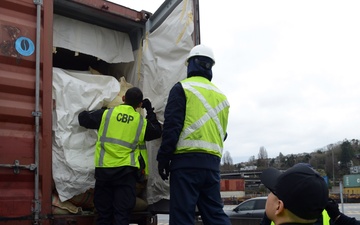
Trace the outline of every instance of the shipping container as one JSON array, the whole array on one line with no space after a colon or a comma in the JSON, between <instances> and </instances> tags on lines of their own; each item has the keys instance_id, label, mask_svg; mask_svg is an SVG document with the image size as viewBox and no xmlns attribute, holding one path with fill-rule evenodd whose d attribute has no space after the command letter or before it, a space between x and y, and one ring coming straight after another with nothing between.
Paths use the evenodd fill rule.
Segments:
<instances>
[{"instance_id":1,"label":"shipping container","mask_svg":"<svg viewBox=\"0 0 360 225\"><path fill-rule=\"evenodd\" d=\"M347 195L351 194L360 195L360 187L354 187L352 188L343 188L343 193L345 194L349 194Z\"/></svg>"},{"instance_id":2,"label":"shipping container","mask_svg":"<svg viewBox=\"0 0 360 225\"><path fill-rule=\"evenodd\" d=\"M221 179L220 186L221 187L221 191L245 191L245 180L243 179Z\"/></svg>"},{"instance_id":3,"label":"shipping container","mask_svg":"<svg viewBox=\"0 0 360 225\"><path fill-rule=\"evenodd\" d=\"M166 0L155 13L144 11L138 11L104 0L0 0L0 224L26 225L31 224L69 224L86 225L95 224L96 213L86 210L92 207L92 193L94 185L93 148L96 133L79 128L76 117L80 111L96 109L114 102L127 85L136 86L142 89L145 97L151 99L159 120L162 122L167 96L172 85L186 77L185 59L191 48L200 42L199 7L198 0L183 1L177 0ZM156 171L156 152L162 140L156 140L146 144L149 154L149 175L147 184L144 190L147 208L133 214L132 222L142 224L156 224L156 213L166 213L169 196L169 184L161 180Z\"/></svg>"},{"instance_id":4,"label":"shipping container","mask_svg":"<svg viewBox=\"0 0 360 225\"><path fill-rule=\"evenodd\" d=\"M360 187L360 174L353 174L349 175L344 175L343 178L343 184L345 188L358 187Z\"/></svg>"}]
</instances>

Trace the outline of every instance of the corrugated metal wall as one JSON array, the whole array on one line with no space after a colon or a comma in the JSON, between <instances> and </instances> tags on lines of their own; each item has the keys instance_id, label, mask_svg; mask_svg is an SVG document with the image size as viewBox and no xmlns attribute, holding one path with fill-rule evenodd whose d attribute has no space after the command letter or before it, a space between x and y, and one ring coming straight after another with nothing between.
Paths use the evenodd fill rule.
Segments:
<instances>
[{"instance_id":1,"label":"corrugated metal wall","mask_svg":"<svg viewBox=\"0 0 360 225\"><path fill-rule=\"evenodd\" d=\"M35 118L32 114L35 110L36 50L36 6L33 0L0 0L0 7L0 194L0 217L16 217L31 216L34 205L35 173L35 133ZM39 188L43 214L51 213L51 116L52 80L51 76L52 60L52 1L45 1L42 7L41 44L40 53L41 57L40 84L41 89L40 96L40 140L39 153L41 162L38 166L40 177ZM21 166L16 171L15 162ZM18 224L14 220L12 224Z\"/></svg>"}]
</instances>

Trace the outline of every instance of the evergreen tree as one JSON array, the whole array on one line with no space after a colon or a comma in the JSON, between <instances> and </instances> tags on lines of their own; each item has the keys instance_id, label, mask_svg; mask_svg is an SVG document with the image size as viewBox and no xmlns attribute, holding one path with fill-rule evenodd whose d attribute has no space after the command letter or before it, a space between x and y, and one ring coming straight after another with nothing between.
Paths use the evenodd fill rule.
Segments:
<instances>
[{"instance_id":1,"label":"evergreen tree","mask_svg":"<svg viewBox=\"0 0 360 225\"><path fill-rule=\"evenodd\" d=\"M349 172L350 163L352 162L352 158L354 157L354 153L353 148L351 144L348 140L345 139L341 145L340 165L340 168L342 175L348 174Z\"/></svg>"},{"instance_id":2,"label":"evergreen tree","mask_svg":"<svg viewBox=\"0 0 360 225\"><path fill-rule=\"evenodd\" d=\"M340 158L341 166L342 168L347 167L354 156L353 148L351 144L348 140L345 140L341 145L341 153Z\"/></svg>"}]
</instances>

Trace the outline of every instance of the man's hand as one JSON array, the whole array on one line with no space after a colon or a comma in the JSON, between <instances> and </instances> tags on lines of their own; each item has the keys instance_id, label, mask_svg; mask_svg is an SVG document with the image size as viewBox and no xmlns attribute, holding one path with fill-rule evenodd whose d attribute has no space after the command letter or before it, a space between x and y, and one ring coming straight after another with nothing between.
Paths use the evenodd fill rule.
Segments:
<instances>
[{"instance_id":1,"label":"man's hand","mask_svg":"<svg viewBox=\"0 0 360 225\"><path fill-rule=\"evenodd\" d=\"M329 198L328 201L328 202L325 209L332 220L335 221L341 213L340 213L338 205L333 199Z\"/></svg>"},{"instance_id":2,"label":"man's hand","mask_svg":"<svg viewBox=\"0 0 360 225\"><path fill-rule=\"evenodd\" d=\"M153 111L152 105L149 99L148 100L147 98L142 101L142 106L141 107L146 109L147 112L152 111Z\"/></svg>"},{"instance_id":3,"label":"man's hand","mask_svg":"<svg viewBox=\"0 0 360 225\"><path fill-rule=\"evenodd\" d=\"M170 163L169 161L165 161L163 162L158 162L158 172L160 176L163 180L168 180L170 171Z\"/></svg>"}]
</instances>

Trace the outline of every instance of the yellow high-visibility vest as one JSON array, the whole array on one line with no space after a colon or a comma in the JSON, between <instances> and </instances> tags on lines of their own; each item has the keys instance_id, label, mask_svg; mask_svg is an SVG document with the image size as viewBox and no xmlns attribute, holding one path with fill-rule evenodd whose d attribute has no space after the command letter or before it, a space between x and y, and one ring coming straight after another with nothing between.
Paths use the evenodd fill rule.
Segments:
<instances>
[{"instance_id":1,"label":"yellow high-visibility vest","mask_svg":"<svg viewBox=\"0 0 360 225\"><path fill-rule=\"evenodd\" d=\"M126 166L140 167L138 158L140 155L140 150L144 148L145 144L144 139L147 121L131 106L127 105L120 105L107 110L102 114L102 119L98 133L98 139L96 144L95 161L95 166L98 167L108 168Z\"/></svg>"},{"instance_id":2,"label":"yellow high-visibility vest","mask_svg":"<svg viewBox=\"0 0 360 225\"><path fill-rule=\"evenodd\" d=\"M326 210L323 210L322 214L323 224L324 225L330 225L330 217L327 212Z\"/></svg>"},{"instance_id":3,"label":"yellow high-visibility vest","mask_svg":"<svg viewBox=\"0 0 360 225\"><path fill-rule=\"evenodd\" d=\"M204 77L196 76L185 79L181 82L186 98L186 115L183 129L180 135L175 154L194 152L202 152L215 155L222 158L223 143L227 128L229 108L230 106L226 97L217 87Z\"/></svg>"}]
</instances>

